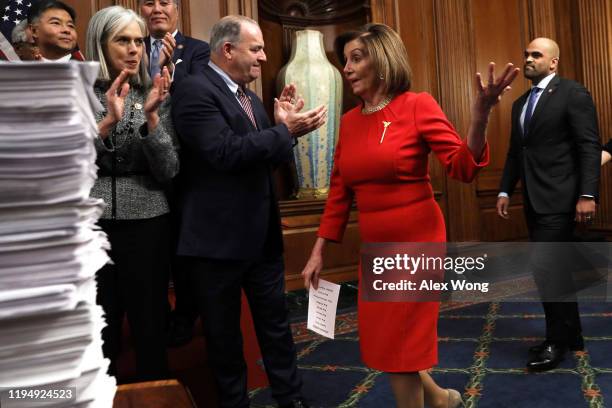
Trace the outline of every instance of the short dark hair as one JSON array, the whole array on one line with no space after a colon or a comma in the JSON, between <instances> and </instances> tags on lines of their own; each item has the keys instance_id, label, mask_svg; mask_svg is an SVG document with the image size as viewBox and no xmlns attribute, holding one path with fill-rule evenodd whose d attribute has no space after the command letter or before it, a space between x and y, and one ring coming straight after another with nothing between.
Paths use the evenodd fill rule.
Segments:
<instances>
[{"instance_id":1,"label":"short dark hair","mask_svg":"<svg viewBox=\"0 0 612 408\"><path fill-rule=\"evenodd\" d=\"M28 22L31 24L37 21L42 15L46 11L52 9L58 9L66 11L70 16L74 23L76 21L76 13L74 9L61 1L57 0L42 0L31 8L30 12L28 16Z\"/></svg>"}]
</instances>

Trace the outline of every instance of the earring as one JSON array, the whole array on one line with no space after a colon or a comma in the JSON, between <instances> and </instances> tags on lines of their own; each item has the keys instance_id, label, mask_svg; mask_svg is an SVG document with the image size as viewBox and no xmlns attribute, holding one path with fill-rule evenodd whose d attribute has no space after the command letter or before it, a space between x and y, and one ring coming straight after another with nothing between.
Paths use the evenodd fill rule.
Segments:
<instances>
[{"instance_id":1,"label":"earring","mask_svg":"<svg viewBox=\"0 0 612 408\"><path fill-rule=\"evenodd\" d=\"M384 76L381 74L379 74L379 79L382 80L384 79Z\"/></svg>"}]
</instances>

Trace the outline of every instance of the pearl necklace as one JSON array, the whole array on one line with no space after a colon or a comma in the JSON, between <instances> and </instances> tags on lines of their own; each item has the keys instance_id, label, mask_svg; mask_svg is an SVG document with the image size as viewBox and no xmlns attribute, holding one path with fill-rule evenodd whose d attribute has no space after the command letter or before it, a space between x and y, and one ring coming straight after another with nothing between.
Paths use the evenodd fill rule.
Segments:
<instances>
[{"instance_id":1,"label":"pearl necklace","mask_svg":"<svg viewBox=\"0 0 612 408\"><path fill-rule=\"evenodd\" d=\"M390 102L392 100L392 96L388 95L390 96L385 97L380 103L375 106L371 107L365 107L365 103L361 110L362 114L368 115L381 110L385 108Z\"/></svg>"}]
</instances>

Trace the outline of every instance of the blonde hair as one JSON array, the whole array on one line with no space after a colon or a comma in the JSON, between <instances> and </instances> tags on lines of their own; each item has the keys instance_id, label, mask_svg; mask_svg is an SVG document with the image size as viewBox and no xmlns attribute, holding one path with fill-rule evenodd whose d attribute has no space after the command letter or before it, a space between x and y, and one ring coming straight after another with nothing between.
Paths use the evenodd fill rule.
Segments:
<instances>
[{"instance_id":1,"label":"blonde hair","mask_svg":"<svg viewBox=\"0 0 612 408\"><path fill-rule=\"evenodd\" d=\"M364 45L365 51L372 60L375 70L382 78L386 95L396 95L410 90L412 73L408 59L406 49L399 35L391 28L386 25L370 23L365 25L357 30L344 33L337 37L334 45L335 51L342 65L346 65L346 59L344 55L344 48L347 43L357 39Z\"/></svg>"},{"instance_id":2,"label":"blonde hair","mask_svg":"<svg viewBox=\"0 0 612 408\"><path fill-rule=\"evenodd\" d=\"M145 29L145 24L142 18L133 11L119 6L111 6L98 11L90 20L87 31L86 40L86 59L100 62L99 80L110 81L110 66L105 55L105 50L109 42L122 30L132 23L136 21L144 37ZM130 82L137 85L147 86L150 82L147 70L146 55L143 49L143 56L140 62L138 74L131 77Z\"/></svg>"}]
</instances>

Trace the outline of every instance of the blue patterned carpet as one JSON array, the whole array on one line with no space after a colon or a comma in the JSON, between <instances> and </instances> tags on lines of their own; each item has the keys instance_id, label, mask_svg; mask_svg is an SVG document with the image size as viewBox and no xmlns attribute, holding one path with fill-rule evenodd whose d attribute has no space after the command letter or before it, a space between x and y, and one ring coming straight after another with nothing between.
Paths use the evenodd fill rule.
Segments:
<instances>
[{"instance_id":1,"label":"blue patterned carpet","mask_svg":"<svg viewBox=\"0 0 612 408\"><path fill-rule=\"evenodd\" d=\"M458 389L462 393L468 408L566 408L581 407L600 408L606 406L605 400L612 401L612 303L582 303L580 307L587 351L568 354L565 360L557 369L541 374L526 373L527 348L543 340L544 326L543 311L539 303L490 303L450 309L442 312L439 323L439 366L434 369L432 374L441 387ZM298 358L304 381L304 394L314 407L351 407L378 408L395 406L389 382L385 374L367 368L361 363L356 328L356 314L352 312L338 316L335 340L328 340L306 330L303 323L296 323L293 328L298 350ZM253 408L275 407L268 389L257 389L251 392Z\"/></svg>"}]
</instances>

